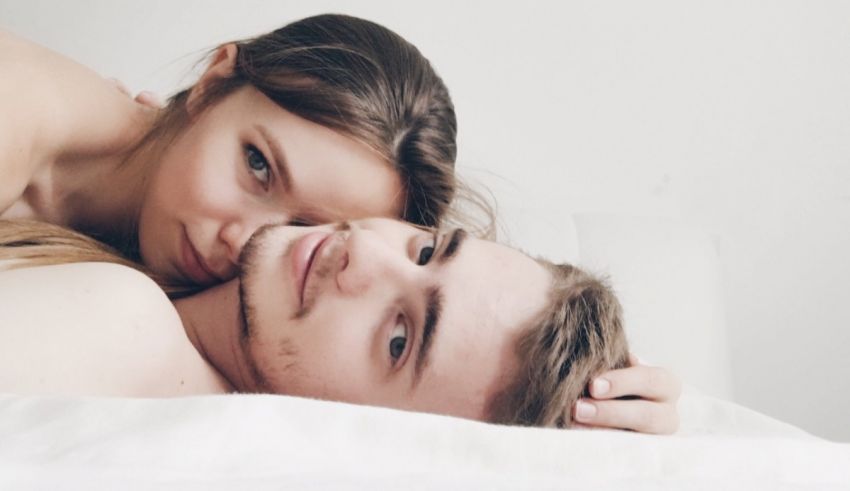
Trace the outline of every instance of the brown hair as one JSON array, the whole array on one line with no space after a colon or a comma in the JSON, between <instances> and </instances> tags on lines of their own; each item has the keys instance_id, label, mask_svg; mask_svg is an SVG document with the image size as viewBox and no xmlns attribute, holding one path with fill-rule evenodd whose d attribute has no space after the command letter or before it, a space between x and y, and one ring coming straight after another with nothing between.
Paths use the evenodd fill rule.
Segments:
<instances>
[{"instance_id":1,"label":"brown hair","mask_svg":"<svg viewBox=\"0 0 850 491\"><path fill-rule=\"evenodd\" d=\"M369 146L398 171L405 185L406 201L402 218L416 224L436 226L448 210L457 186L454 175L456 152L456 117L447 87L417 48L389 29L369 21L344 15L326 14L303 19L261 36L236 42L237 51L234 68L229 76L216 79L206 86L194 108L204 110L242 86L252 86L285 109L303 118L345 134ZM162 142L167 145L190 121L187 105L190 89L186 89L171 97L154 128L142 141L140 146Z\"/></svg>"},{"instance_id":2,"label":"brown hair","mask_svg":"<svg viewBox=\"0 0 850 491\"><path fill-rule=\"evenodd\" d=\"M488 406L489 420L494 423L549 427L569 427L572 423L572 407L579 398L587 395L587 385L591 378L606 370L625 367L628 363L628 346L623 328L621 307L613 291L601 280L569 264L555 264L538 259L551 273L553 277L549 305L533 324L519 337L515 351L520 361L519 369L507 388L494 396Z\"/></svg>"},{"instance_id":3,"label":"brown hair","mask_svg":"<svg viewBox=\"0 0 850 491\"><path fill-rule=\"evenodd\" d=\"M571 410L577 399L586 393L586 387L591 377L608 369L626 367L628 357L628 347L622 325L621 307L614 293L604 282L573 266L566 264L557 265L538 259L553 274L549 305L528 330L519 336L515 351L520 361L520 367L506 389L495 395L488 404L489 420L494 423L533 426L569 427L572 423ZM21 220L0 220L0 269L81 262L109 262L127 266L149 274L171 297L186 294L189 290L163 282L163 278L154 276L142 266L122 258L116 251L89 237L59 226L41 222Z\"/></svg>"},{"instance_id":4,"label":"brown hair","mask_svg":"<svg viewBox=\"0 0 850 491\"><path fill-rule=\"evenodd\" d=\"M171 283L153 273L143 266L123 257L114 249L88 236L58 225L30 220L0 220L0 270L6 269L86 262L108 262L133 268L151 277L170 296L180 296L192 292L189 288Z\"/></svg>"}]
</instances>

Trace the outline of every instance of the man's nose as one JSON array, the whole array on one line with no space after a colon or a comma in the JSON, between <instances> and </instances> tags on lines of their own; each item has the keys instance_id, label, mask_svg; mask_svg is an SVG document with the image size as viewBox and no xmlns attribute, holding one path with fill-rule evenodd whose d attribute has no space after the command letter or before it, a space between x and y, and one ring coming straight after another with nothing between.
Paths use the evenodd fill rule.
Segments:
<instances>
[{"instance_id":1,"label":"man's nose","mask_svg":"<svg viewBox=\"0 0 850 491\"><path fill-rule=\"evenodd\" d=\"M413 281L412 263L408 260L403 248L394 247L375 232L358 228L353 226L345 243L345 249L341 263L342 267L337 274L336 281L341 292L346 295L357 295L370 290L379 284L401 289L404 284Z\"/></svg>"}]
</instances>

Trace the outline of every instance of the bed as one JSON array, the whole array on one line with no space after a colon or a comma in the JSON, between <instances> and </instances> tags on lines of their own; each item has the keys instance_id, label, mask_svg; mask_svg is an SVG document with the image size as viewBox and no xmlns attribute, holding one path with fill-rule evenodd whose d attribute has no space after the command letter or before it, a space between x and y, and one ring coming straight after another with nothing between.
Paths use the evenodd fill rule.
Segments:
<instances>
[{"instance_id":1,"label":"bed","mask_svg":"<svg viewBox=\"0 0 850 491\"><path fill-rule=\"evenodd\" d=\"M504 427L445 417L279 396L213 396L166 400L144 400L93 398L26 398L6 396L0 398L0 489L149 489L214 490L237 489L648 489L850 489L850 446L817 439L795 428L733 404L698 394L687 394L682 401L683 428L678 435L662 437L606 430L557 430Z\"/></svg>"}]
</instances>

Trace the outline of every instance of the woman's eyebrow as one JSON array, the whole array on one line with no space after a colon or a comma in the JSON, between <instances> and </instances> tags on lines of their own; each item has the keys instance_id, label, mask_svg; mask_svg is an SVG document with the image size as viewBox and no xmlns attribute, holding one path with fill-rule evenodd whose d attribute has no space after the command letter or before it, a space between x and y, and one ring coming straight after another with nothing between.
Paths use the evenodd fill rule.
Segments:
<instances>
[{"instance_id":1,"label":"woman's eyebrow","mask_svg":"<svg viewBox=\"0 0 850 491\"><path fill-rule=\"evenodd\" d=\"M289 170L289 166L284 153L277 140L272 135L270 131L263 125L258 124L253 126L262 136L266 144L270 149L274 163L278 170L284 189L287 193L291 194L292 190L292 178Z\"/></svg>"}]
</instances>

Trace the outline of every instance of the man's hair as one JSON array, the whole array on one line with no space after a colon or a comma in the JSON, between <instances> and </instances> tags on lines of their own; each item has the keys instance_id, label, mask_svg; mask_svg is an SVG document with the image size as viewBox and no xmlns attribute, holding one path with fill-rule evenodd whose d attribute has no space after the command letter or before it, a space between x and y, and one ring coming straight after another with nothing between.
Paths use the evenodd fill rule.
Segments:
<instances>
[{"instance_id":1,"label":"man's hair","mask_svg":"<svg viewBox=\"0 0 850 491\"><path fill-rule=\"evenodd\" d=\"M495 395L488 405L489 421L502 424L566 428L572 425L572 408L579 398L587 395L587 386L591 378L607 370L625 367L628 363L628 347L622 324L622 309L613 291L601 280L569 264L555 264L538 259L552 274L549 304L524 333L520 334L515 350L519 363L519 368L505 389Z\"/></svg>"}]
</instances>

